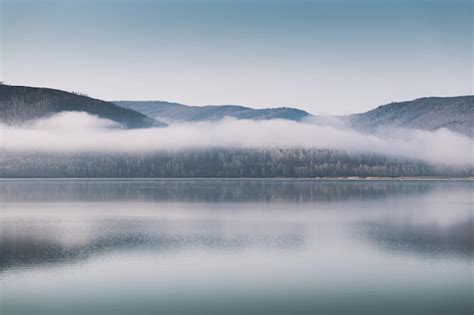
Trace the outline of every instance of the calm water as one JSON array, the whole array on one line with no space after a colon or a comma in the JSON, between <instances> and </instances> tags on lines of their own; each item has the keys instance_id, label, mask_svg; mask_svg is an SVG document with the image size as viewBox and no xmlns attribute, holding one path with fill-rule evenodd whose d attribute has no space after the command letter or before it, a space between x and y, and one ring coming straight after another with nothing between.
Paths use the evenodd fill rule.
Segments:
<instances>
[{"instance_id":1,"label":"calm water","mask_svg":"<svg viewBox=\"0 0 474 315\"><path fill-rule=\"evenodd\" d=\"M0 311L2 315L19 314L398 314L473 314L473 184L468 182L408 181L226 180L0 180Z\"/></svg>"}]
</instances>

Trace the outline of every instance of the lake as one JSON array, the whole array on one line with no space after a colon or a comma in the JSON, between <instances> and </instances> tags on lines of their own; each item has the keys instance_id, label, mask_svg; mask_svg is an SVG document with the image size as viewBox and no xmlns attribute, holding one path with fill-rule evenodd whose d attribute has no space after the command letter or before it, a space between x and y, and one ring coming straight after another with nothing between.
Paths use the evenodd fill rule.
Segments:
<instances>
[{"instance_id":1,"label":"lake","mask_svg":"<svg viewBox=\"0 0 474 315\"><path fill-rule=\"evenodd\" d=\"M249 179L162 179L153 180L18 179L0 181L0 311L1 315L20 314L428 314L473 314L473 291L473 183L468 181L401 181Z\"/></svg>"}]
</instances>

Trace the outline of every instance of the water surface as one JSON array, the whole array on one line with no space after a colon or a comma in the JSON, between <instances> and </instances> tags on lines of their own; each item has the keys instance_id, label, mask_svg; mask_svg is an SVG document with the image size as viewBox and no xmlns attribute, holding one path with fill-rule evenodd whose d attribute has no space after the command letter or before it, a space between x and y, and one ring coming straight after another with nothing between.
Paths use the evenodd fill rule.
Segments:
<instances>
[{"instance_id":1,"label":"water surface","mask_svg":"<svg viewBox=\"0 0 474 315\"><path fill-rule=\"evenodd\" d=\"M11 314L473 314L473 184L466 181L336 181L302 180L47 180L0 180L0 314Z\"/></svg>"}]
</instances>

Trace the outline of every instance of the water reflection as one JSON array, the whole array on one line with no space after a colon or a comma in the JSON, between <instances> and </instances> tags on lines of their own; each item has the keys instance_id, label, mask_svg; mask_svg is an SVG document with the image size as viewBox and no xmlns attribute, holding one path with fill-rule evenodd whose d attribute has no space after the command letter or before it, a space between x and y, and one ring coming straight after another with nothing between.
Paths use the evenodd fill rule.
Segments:
<instances>
[{"instance_id":1,"label":"water reflection","mask_svg":"<svg viewBox=\"0 0 474 315\"><path fill-rule=\"evenodd\" d=\"M77 240L61 240L53 227L49 228L46 226L37 232L33 232L37 226L33 225L23 225L19 227L3 226L0 241L0 272L10 269L30 268L39 265L51 265L76 263L94 256L120 251L143 250L160 254L171 251L183 250L189 248L204 248L208 250L215 250L234 251L246 248L274 249L287 250L302 246L304 242L303 234L295 232L263 233L221 235L208 227L207 231L195 231L195 233L159 233L159 225L153 227L145 222L123 223L118 222L121 229L117 230L117 222L108 223L102 222L100 228L101 232L84 242L77 244ZM146 226L149 232L144 231ZM191 230L196 229L190 226Z\"/></svg>"},{"instance_id":2,"label":"water reflection","mask_svg":"<svg viewBox=\"0 0 474 315\"><path fill-rule=\"evenodd\" d=\"M376 181L249 180L0 180L0 314L7 314L243 314L470 314L472 309L473 216L472 182L464 181L414 181L410 182Z\"/></svg>"},{"instance_id":3,"label":"water reflection","mask_svg":"<svg viewBox=\"0 0 474 315\"><path fill-rule=\"evenodd\" d=\"M306 180L272 179L268 180L250 179L198 179L112 180L63 180L57 179L39 180L0 180L0 200L7 202L32 201L112 201L124 200L131 201L170 201L193 202L256 202L289 201L293 202L332 201L372 200L378 198L387 198L399 195L416 195L428 192L439 187L456 189L460 185L472 185L464 182L412 181L368 180L364 181L336 180L329 181L317 180Z\"/></svg>"},{"instance_id":4,"label":"water reflection","mask_svg":"<svg viewBox=\"0 0 474 315\"><path fill-rule=\"evenodd\" d=\"M356 228L358 236L362 237L384 250L393 253L409 253L429 257L458 257L471 260L474 256L474 241L473 222L472 218L466 218L466 221L458 222L445 226L440 226L436 224L423 224L425 225L405 224L369 223L359 224Z\"/></svg>"}]
</instances>

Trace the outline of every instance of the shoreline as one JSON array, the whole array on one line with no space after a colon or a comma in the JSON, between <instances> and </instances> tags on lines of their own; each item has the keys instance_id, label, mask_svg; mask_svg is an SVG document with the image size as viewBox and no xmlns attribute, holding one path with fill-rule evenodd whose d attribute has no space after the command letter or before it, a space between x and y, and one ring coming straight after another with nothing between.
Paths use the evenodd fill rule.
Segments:
<instances>
[{"instance_id":1,"label":"shoreline","mask_svg":"<svg viewBox=\"0 0 474 315\"><path fill-rule=\"evenodd\" d=\"M412 177L385 177L381 176L359 177L350 176L348 177L273 177L4 177L0 178L0 181L19 180L81 180L85 181L90 180L120 180L124 181L145 180L303 180L326 181L474 181L474 177L438 177L434 176Z\"/></svg>"}]
</instances>

